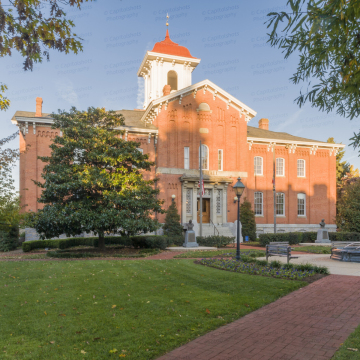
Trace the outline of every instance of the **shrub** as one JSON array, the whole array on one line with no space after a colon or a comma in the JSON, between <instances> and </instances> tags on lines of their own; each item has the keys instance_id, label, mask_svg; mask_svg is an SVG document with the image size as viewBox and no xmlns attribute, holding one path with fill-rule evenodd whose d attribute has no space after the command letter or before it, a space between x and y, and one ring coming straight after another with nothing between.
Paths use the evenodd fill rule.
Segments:
<instances>
[{"instance_id":1,"label":"shrub","mask_svg":"<svg viewBox=\"0 0 360 360\"><path fill-rule=\"evenodd\" d=\"M176 202L174 201L173 200L167 211L166 212L165 223L163 227L164 233L165 235L172 236L181 236L183 231L183 229L180 223L180 216L177 209Z\"/></svg>"},{"instance_id":2,"label":"shrub","mask_svg":"<svg viewBox=\"0 0 360 360\"><path fill-rule=\"evenodd\" d=\"M280 261L276 260L272 261L271 260L270 265L271 267L279 269L282 267L282 263Z\"/></svg>"},{"instance_id":3,"label":"shrub","mask_svg":"<svg viewBox=\"0 0 360 360\"><path fill-rule=\"evenodd\" d=\"M218 236L214 236L216 235L212 236L206 237L201 237L199 236L196 238L197 242L200 246L219 247L224 247L229 244L234 242L235 238L236 237Z\"/></svg>"},{"instance_id":4,"label":"shrub","mask_svg":"<svg viewBox=\"0 0 360 360\"><path fill-rule=\"evenodd\" d=\"M307 233L297 232L290 232L288 233L279 233L275 234L271 233L267 234L261 234L259 235L259 239L260 245L264 247L272 242L288 242L290 246L291 245L295 245L305 241L303 240L306 239L306 240L313 238L313 234L304 236L304 234L308 234ZM316 235L315 238L316 240Z\"/></svg>"},{"instance_id":5,"label":"shrub","mask_svg":"<svg viewBox=\"0 0 360 360\"><path fill-rule=\"evenodd\" d=\"M35 249L43 249L47 248L56 249L65 249L78 246L97 246L98 242L98 237L78 237L74 238L64 239L44 240L29 241L22 243L22 248L24 252L28 252ZM108 245L114 244L126 246L131 246L131 239L128 237L111 236L107 236L105 239L105 244Z\"/></svg>"},{"instance_id":6,"label":"shrub","mask_svg":"<svg viewBox=\"0 0 360 360\"><path fill-rule=\"evenodd\" d=\"M182 236L174 236L168 235L167 238L168 242L168 246L174 245L179 246L183 246L184 242L184 237Z\"/></svg>"},{"instance_id":7,"label":"shrub","mask_svg":"<svg viewBox=\"0 0 360 360\"><path fill-rule=\"evenodd\" d=\"M19 230L17 225L11 226L10 231L0 231L0 251L2 251L6 252L14 250L17 248L19 235Z\"/></svg>"},{"instance_id":8,"label":"shrub","mask_svg":"<svg viewBox=\"0 0 360 360\"><path fill-rule=\"evenodd\" d=\"M359 242L360 240L360 233L356 232L329 232L329 237L330 241L338 241L355 242Z\"/></svg>"},{"instance_id":9,"label":"shrub","mask_svg":"<svg viewBox=\"0 0 360 360\"><path fill-rule=\"evenodd\" d=\"M315 243L315 241L317 238L317 232L303 232L302 234L302 238L301 243Z\"/></svg>"},{"instance_id":10,"label":"shrub","mask_svg":"<svg viewBox=\"0 0 360 360\"><path fill-rule=\"evenodd\" d=\"M59 250L60 251L51 251L47 252L47 256L49 257L58 258L82 258L95 257L99 257L99 255L98 254L88 253L71 253L67 251L63 251Z\"/></svg>"},{"instance_id":11,"label":"shrub","mask_svg":"<svg viewBox=\"0 0 360 360\"><path fill-rule=\"evenodd\" d=\"M251 208L251 203L245 198L243 203L240 206L240 220L242 227L242 235L245 242L245 236L249 236L249 241L256 241L256 224L254 211Z\"/></svg>"},{"instance_id":12,"label":"shrub","mask_svg":"<svg viewBox=\"0 0 360 360\"><path fill-rule=\"evenodd\" d=\"M168 238L165 236L154 235L150 235L150 236L145 235L143 236L133 236L130 238L133 246L136 248L156 249L160 249L165 250L168 245Z\"/></svg>"}]
</instances>

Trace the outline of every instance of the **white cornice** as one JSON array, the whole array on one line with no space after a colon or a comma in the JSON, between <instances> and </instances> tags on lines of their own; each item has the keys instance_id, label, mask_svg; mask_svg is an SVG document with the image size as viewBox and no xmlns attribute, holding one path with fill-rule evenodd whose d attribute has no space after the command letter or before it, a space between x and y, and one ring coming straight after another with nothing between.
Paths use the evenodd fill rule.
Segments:
<instances>
[{"instance_id":1,"label":"white cornice","mask_svg":"<svg viewBox=\"0 0 360 360\"><path fill-rule=\"evenodd\" d=\"M251 142L251 144L258 144L267 145L271 143L275 143L277 145L289 145L287 144L301 145L306 147L310 147L317 146L318 148L322 147L331 149L336 148L343 148L347 145L342 144L338 144L321 142L315 142L310 140L308 141L301 141L277 139L273 138L274 139L263 138L251 137L247 137L248 142Z\"/></svg>"},{"instance_id":2,"label":"white cornice","mask_svg":"<svg viewBox=\"0 0 360 360\"><path fill-rule=\"evenodd\" d=\"M27 122L31 124L32 123L40 124L45 125L52 125L53 123L53 119L48 118L34 117L20 117L16 116L15 118L16 120L13 119L11 120L14 125L20 125L17 123ZM128 131L130 133L141 133L154 134L158 134L158 130L156 129L147 129L130 126L120 126L115 129Z\"/></svg>"},{"instance_id":3,"label":"white cornice","mask_svg":"<svg viewBox=\"0 0 360 360\"><path fill-rule=\"evenodd\" d=\"M178 63L191 63L191 66L195 67L200 63L201 59L189 57L185 57L167 54L160 53L149 51L148 50L141 64L137 73L137 77L141 77L141 73L147 61L150 60L162 59L162 61L167 61L171 62L174 60Z\"/></svg>"},{"instance_id":4,"label":"white cornice","mask_svg":"<svg viewBox=\"0 0 360 360\"><path fill-rule=\"evenodd\" d=\"M174 92L170 94L151 101L141 119L142 121L146 122L150 121L149 117L153 117L152 114L159 106L177 98L183 97L194 92L202 88L206 91L210 91L212 94L216 93L219 98L221 98L227 102L229 106L231 106L238 110L246 116L249 120L254 117L258 114L252 109L234 97L218 86L209 80L207 79L187 87Z\"/></svg>"}]
</instances>

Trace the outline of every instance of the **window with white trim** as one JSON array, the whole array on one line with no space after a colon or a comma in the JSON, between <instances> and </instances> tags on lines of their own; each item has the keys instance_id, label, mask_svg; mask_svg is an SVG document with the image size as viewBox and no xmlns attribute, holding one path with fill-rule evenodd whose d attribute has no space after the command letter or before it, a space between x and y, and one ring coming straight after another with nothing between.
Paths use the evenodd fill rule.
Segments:
<instances>
[{"instance_id":1,"label":"window with white trim","mask_svg":"<svg viewBox=\"0 0 360 360\"><path fill-rule=\"evenodd\" d=\"M223 171L223 151L224 150L220 149L218 151L218 171Z\"/></svg>"},{"instance_id":2,"label":"window with white trim","mask_svg":"<svg viewBox=\"0 0 360 360\"><path fill-rule=\"evenodd\" d=\"M282 158L276 158L276 176L284 176L285 174L285 160Z\"/></svg>"},{"instance_id":3,"label":"window with white trim","mask_svg":"<svg viewBox=\"0 0 360 360\"><path fill-rule=\"evenodd\" d=\"M297 162L297 177L305 177L305 160L301 159L298 159Z\"/></svg>"},{"instance_id":4,"label":"window with white trim","mask_svg":"<svg viewBox=\"0 0 360 360\"><path fill-rule=\"evenodd\" d=\"M276 196L276 215L283 216L285 215L285 194L283 193L277 193Z\"/></svg>"},{"instance_id":5,"label":"window with white trim","mask_svg":"<svg viewBox=\"0 0 360 360\"><path fill-rule=\"evenodd\" d=\"M143 153L143 149L141 148L137 148L137 150L141 152L142 155Z\"/></svg>"},{"instance_id":6,"label":"window with white trim","mask_svg":"<svg viewBox=\"0 0 360 360\"><path fill-rule=\"evenodd\" d=\"M255 215L259 215L257 216L263 215L263 193L261 192L255 192L254 199L254 209Z\"/></svg>"},{"instance_id":7,"label":"window with white trim","mask_svg":"<svg viewBox=\"0 0 360 360\"><path fill-rule=\"evenodd\" d=\"M184 169L189 169L189 165L190 161L189 160L189 147L184 147Z\"/></svg>"},{"instance_id":8,"label":"window with white trim","mask_svg":"<svg viewBox=\"0 0 360 360\"><path fill-rule=\"evenodd\" d=\"M254 175L263 175L263 158L261 157L254 157Z\"/></svg>"},{"instance_id":9,"label":"window with white trim","mask_svg":"<svg viewBox=\"0 0 360 360\"><path fill-rule=\"evenodd\" d=\"M207 145L202 144L201 147L201 154L202 160L201 158L202 164L202 170L209 170L209 150ZM200 159L200 146L199 148L199 161ZM199 164L200 166L200 163Z\"/></svg>"},{"instance_id":10,"label":"window with white trim","mask_svg":"<svg viewBox=\"0 0 360 360\"><path fill-rule=\"evenodd\" d=\"M303 193L298 193L297 196L297 208L298 216L306 216L306 195Z\"/></svg>"}]
</instances>

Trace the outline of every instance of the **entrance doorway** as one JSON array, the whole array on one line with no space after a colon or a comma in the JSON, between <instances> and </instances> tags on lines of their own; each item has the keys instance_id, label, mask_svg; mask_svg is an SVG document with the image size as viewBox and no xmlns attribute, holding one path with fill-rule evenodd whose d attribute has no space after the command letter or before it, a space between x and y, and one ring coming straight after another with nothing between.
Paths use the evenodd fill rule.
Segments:
<instances>
[{"instance_id":1,"label":"entrance doorway","mask_svg":"<svg viewBox=\"0 0 360 360\"><path fill-rule=\"evenodd\" d=\"M210 221L210 199L204 198L202 200L202 223L209 223ZM200 223L200 199L198 199L197 202L197 222Z\"/></svg>"}]
</instances>

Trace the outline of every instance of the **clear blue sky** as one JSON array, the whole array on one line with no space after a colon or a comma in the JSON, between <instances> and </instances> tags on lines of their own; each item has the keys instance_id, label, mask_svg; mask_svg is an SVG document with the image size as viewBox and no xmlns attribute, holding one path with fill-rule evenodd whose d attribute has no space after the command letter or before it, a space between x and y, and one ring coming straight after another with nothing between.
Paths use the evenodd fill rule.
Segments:
<instances>
[{"instance_id":1,"label":"clear blue sky","mask_svg":"<svg viewBox=\"0 0 360 360\"><path fill-rule=\"evenodd\" d=\"M3 138L17 130L10 120L16 110L35 111L35 97L43 97L43 112L51 112L76 106L79 110L92 106L116 110L142 108L143 98L143 79L136 76L137 70L147 50L151 50L155 42L164 40L166 28L166 14L170 13L169 32L172 40L187 47L193 56L201 58L201 64L193 71L193 84L207 78L259 113L248 125L255 126L261 117L269 118L270 130L284 132L325 142L328 137L334 137L336 141L347 145L352 134L360 129L357 120L349 120L332 113L326 114L308 105L300 109L294 102L301 88L292 84L289 79L296 68L298 59L296 55L285 61L280 51L267 45L266 13L285 10L286 0L224 1L164 1L99 0L84 5L82 10L67 8L68 14L76 24L76 33L84 39L82 52L77 55L51 52L50 61L36 64L33 72L23 72L22 67L23 60L15 51L13 56L0 59L0 80L9 87L8 95L11 100L10 110L0 112ZM360 168L358 152L346 146L346 160ZM14 148L18 147L18 138L10 144ZM18 168L15 168L14 176L18 185Z\"/></svg>"}]
</instances>

